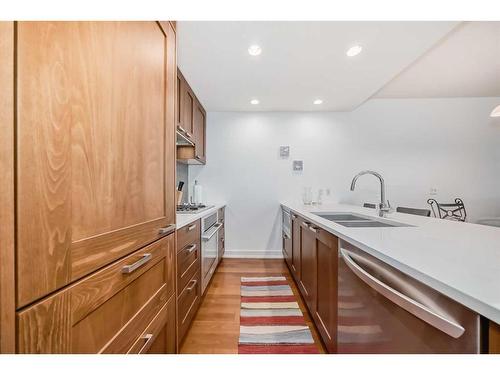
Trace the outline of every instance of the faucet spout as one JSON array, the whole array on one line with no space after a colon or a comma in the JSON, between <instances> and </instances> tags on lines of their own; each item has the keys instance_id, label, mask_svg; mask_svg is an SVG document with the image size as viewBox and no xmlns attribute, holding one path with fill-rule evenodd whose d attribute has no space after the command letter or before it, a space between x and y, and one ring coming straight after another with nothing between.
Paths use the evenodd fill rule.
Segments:
<instances>
[{"instance_id":1,"label":"faucet spout","mask_svg":"<svg viewBox=\"0 0 500 375\"><path fill-rule=\"evenodd\" d=\"M380 202L378 212L379 212L379 216L383 217L385 213L390 212L390 206L388 201L386 201L385 188L385 183L383 178L379 173L370 170L360 171L357 175L355 175L351 183L350 191L354 191L355 189L356 183L359 177L364 176L362 175L370 174L378 178L380 182L380 192L381 190L380 198Z\"/></svg>"}]
</instances>

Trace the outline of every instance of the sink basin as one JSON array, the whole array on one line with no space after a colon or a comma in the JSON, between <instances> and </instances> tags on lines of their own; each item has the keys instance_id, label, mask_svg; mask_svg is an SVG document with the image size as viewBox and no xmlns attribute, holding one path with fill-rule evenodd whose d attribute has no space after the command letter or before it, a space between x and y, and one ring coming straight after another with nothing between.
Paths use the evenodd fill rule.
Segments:
<instances>
[{"instance_id":1,"label":"sink basin","mask_svg":"<svg viewBox=\"0 0 500 375\"><path fill-rule=\"evenodd\" d=\"M334 221L338 224L342 225L346 227L364 228L375 227L403 227L410 226L402 223L392 222L391 223L372 220L365 220L363 221Z\"/></svg>"},{"instance_id":2,"label":"sink basin","mask_svg":"<svg viewBox=\"0 0 500 375\"><path fill-rule=\"evenodd\" d=\"M312 213L316 215L327 220L332 221L338 224L346 227L359 228L364 228L393 227L407 227L411 225L387 220L378 220L369 217L351 213L324 213L320 212Z\"/></svg>"},{"instance_id":3,"label":"sink basin","mask_svg":"<svg viewBox=\"0 0 500 375\"><path fill-rule=\"evenodd\" d=\"M369 221L370 219L365 217L356 215L355 214L345 213L331 214L317 213L313 213L316 215L331 221Z\"/></svg>"}]
</instances>

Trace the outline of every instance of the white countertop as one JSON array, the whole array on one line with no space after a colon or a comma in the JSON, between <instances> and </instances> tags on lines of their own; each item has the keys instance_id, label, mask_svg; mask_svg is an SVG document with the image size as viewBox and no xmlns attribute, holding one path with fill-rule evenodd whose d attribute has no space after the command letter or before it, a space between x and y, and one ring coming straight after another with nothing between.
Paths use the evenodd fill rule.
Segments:
<instances>
[{"instance_id":1,"label":"white countertop","mask_svg":"<svg viewBox=\"0 0 500 375\"><path fill-rule=\"evenodd\" d=\"M178 229L183 227L201 218L211 214L221 208L226 206L226 204L224 203L217 203L219 204L215 204L210 208L201 212L192 214L181 214L177 213L176 216L176 228ZM207 206L213 205L211 204L207 204Z\"/></svg>"},{"instance_id":2,"label":"white countertop","mask_svg":"<svg viewBox=\"0 0 500 375\"><path fill-rule=\"evenodd\" d=\"M500 324L500 228L467 223L463 223L399 213L390 213L385 218L414 226L407 227L355 228L346 227L315 215L310 212L349 212L378 217L374 210L351 205L333 204L314 206L305 206L301 204L283 203L281 204L318 226L345 240L458 302L495 322Z\"/></svg>"}]
</instances>

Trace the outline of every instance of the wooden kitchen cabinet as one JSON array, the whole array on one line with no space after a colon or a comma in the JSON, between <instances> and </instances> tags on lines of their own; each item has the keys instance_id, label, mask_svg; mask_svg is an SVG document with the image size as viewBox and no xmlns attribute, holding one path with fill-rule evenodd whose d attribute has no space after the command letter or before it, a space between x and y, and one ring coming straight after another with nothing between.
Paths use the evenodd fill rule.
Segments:
<instances>
[{"instance_id":1,"label":"wooden kitchen cabinet","mask_svg":"<svg viewBox=\"0 0 500 375\"><path fill-rule=\"evenodd\" d=\"M491 321L489 321L488 334L489 332L489 339L488 352L491 354L500 354L500 325L497 324Z\"/></svg>"},{"instance_id":2,"label":"wooden kitchen cabinet","mask_svg":"<svg viewBox=\"0 0 500 375\"><path fill-rule=\"evenodd\" d=\"M180 85L179 95L180 111L180 127L184 132L187 137L192 140L194 135L194 115L193 117L196 99L194 94L187 82L178 69L178 74L180 77L179 81Z\"/></svg>"},{"instance_id":3,"label":"wooden kitchen cabinet","mask_svg":"<svg viewBox=\"0 0 500 375\"><path fill-rule=\"evenodd\" d=\"M192 321L198 310L201 300L201 219L177 229L177 323L177 347L180 346L190 326Z\"/></svg>"},{"instance_id":4,"label":"wooden kitchen cabinet","mask_svg":"<svg viewBox=\"0 0 500 375\"><path fill-rule=\"evenodd\" d=\"M0 184L3 197L12 201L10 208L1 199L0 303L0 351L24 353L120 353L175 352L176 330L175 270L176 266L175 232L175 143L176 37L172 22L21 22L0 24L1 82L15 90L3 90L0 99L0 115L6 126L2 126L0 147L1 169L9 184ZM17 223L15 232L9 223L12 218ZM3 186L12 186L15 196Z\"/></svg>"},{"instance_id":5,"label":"wooden kitchen cabinet","mask_svg":"<svg viewBox=\"0 0 500 375\"><path fill-rule=\"evenodd\" d=\"M206 129L206 115L205 111L201 105L198 100L194 103L193 112L193 129L195 148L195 159L201 163L205 163L206 158L205 157Z\"/></svg>"},{"instance_id":6,"label":"wooden kitchen cabinet","mask_svg":"<svg viewBox=\"0 0 500 375\"><path fill-rule=\"evenodd\" d=\"M175 319L175 309L166 304L175 304L174 281L175 238L172 234L153 243L64 289L18 312L17 316L19 353L123 353L134 352L136 343L149 334L151 343L169 322L169 340L175 340L175 332L172 332L171 324Z\"/></svg>"},{"instance_id":7,"label":"wooden kitchen cabinet","mask_svg":"<svg viewBox=\"0 0 500 375\"><path fill-rule=\"evenodd\" d=\"M171 59L175 57L175 41L158 22L18 22L17 27L17 229L17 308L22 307L160 238L160 229L175 223L174 170L174 139L175 135L173 102L174 86Z\"/></svg>"},{"instance_id":8,"label":"wooden kitchen cabinet","mask_svg":"<svg viewBox=\"0 0 500 375\"><path fill-rule=\"evenodd\" d=\"M336 350L337 311L338 278L338 238L324 230L315 226L300 216L292 214L292 262L290 270L306 303L308 309L328 352L333 354Z\"/></svg>"},{"instance_id":9,"label":"wooden kitchen cabinet","mask_svg":"<svg viewBox=\"0 0 500 375\"><path fill-rule=\"evenodd\" d=\"M315 305L313 309L313 319L327 349L331 353L336 351L337 312L338 286L338 238L323 229L317 229L316 240L316 294Z\"/></svg>"},{"instance_id":10,"label":"wooden kitchen cabinet","mask_svg":"<svg viewBox=\"0 0 500 375\"><path fill-rule=\"evenodd\" d=\"M177 71L177 97L176 108L177 128L193 145L177 145L177 161L189 164L206 164L206 112L202 105L191 88L179 68Z\"/></svg>"}]
</instances>

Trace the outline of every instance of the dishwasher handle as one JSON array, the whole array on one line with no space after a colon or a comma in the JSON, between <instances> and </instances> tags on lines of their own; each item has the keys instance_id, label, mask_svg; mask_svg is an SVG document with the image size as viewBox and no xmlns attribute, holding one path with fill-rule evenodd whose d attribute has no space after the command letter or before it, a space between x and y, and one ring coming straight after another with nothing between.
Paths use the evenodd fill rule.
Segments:
<instances>
[{"instance_id":1,"label":"dishwasher handle","mask_svg":"<svg viewBox=\"0 0 500 375\"><path fill-rule=\"evenodd\" d=\"M202 240L207 241L211 239L218 231L223 225L222 223L217 223L213 225L213 227L206 232L201 236Z\"/></svg>"},{"instance_id":2,"label":"dishwasher handle","mask_svg":"<svg viewBox=\"0 0 500 375\"><path fill-rule=\"evenodd\" d=\"M465 330L461 325L433 311L426 306L401 293L370 274L357 264L351 257L349 252L341 247L340 252L346 264L350 268L352 272L373 289L403 309L434 327L454 338L458 338L464 334Z\"/></svg>"}]
</instances>

